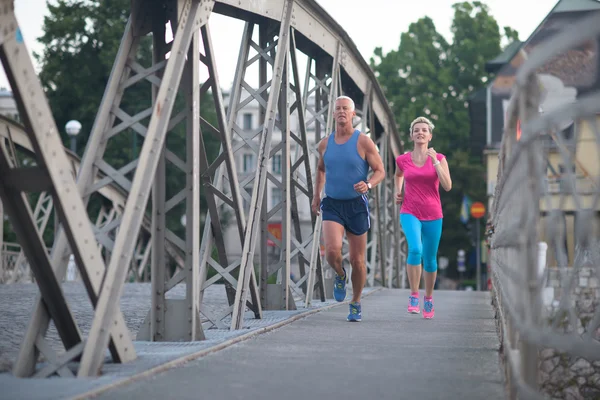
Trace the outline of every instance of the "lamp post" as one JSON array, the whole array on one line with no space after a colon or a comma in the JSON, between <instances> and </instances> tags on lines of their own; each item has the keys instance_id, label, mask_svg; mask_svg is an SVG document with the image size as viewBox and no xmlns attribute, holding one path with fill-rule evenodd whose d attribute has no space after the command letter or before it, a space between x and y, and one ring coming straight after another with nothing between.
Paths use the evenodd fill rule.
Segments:
<instances>
[{"instance_id":1,"label":"lamp post","mask_svg":"<svg viewBox=\"0 0 600 400\"><path fill-rule=\"evenodd\" d=\"M76 120L71 120L66 123L65 128L68 135L70 136L71 140L71 151L76 154L76 138L80 131L82 126L80 122Z\"/></svg>"}]
</instances>

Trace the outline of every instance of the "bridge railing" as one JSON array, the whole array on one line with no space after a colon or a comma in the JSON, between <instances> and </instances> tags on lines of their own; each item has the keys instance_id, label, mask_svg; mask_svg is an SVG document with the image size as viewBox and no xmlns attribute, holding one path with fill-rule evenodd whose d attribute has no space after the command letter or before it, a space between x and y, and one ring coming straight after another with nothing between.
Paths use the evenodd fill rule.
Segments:
<instances>
[{"instance_id":1,"label":"bridge railing","mask_svg":"<svg viewBox=\"0 0 600 400\"><path fill-rule=\"evenodd\" d=\"M540 105L550 94L540 67L571 49L585 43L597 44L600 33L600 16L596 14L559 33L550 41L537 47L518 70L515 88L509 103L499 159L498 177L488 229L494 302L510 394L510 398L544 398L549 395L553 397L594 398L600 393L600 383L591 378L600 373L600 317L598 281L600 277L600 260L598 256L600 201L600 128L597 120L600 109L600 90L592 89L576 98L550 110L541 109ZM557 179L550 170L553 163L563 166L558 186L551 184Z\"/></svg>"},{"instance_id":2,"label":"bridge railing","mask_svg":"<svg viewBox=\"0 0 600 400\"><path fill-rule=\"evenodd\" d=\"M0 283L7 283L13 276L12 272L16 269L17 263L21 249L20 245L17 243L12 243L4 242L0 250L0 263L5 267L0 270L3 273L0 277Z\"/></svg>"}]
</instances>

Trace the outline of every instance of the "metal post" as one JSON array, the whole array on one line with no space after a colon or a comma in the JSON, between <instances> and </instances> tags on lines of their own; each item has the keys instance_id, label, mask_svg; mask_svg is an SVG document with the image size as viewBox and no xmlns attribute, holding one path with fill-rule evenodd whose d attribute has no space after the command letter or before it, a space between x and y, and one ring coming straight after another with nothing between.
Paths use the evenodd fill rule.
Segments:
<instances>
[{"instance_id":1,"label":"metal post","mask_svg":"<svg viewBox=\"0 0 600 400\"><path fill-rule=\"evenodd\" d=\"M214 100L218 125L217 135L221 137L221 154L209 165L205 152L201 151L200 164L202 184L205 190L208 209L200 249L200 268L198 285L200 289L199 301L201 312L206 319L207 329L212 325L220 329L228 329L222 320L229 316L234 302L238 277L234 276L239 264L229 262L234 258L225 243L224 229L220 221L221 209L224 213L230 210L235 217L235 223L240 242L243 242L246 234L246 216L242 201L241 190L248 182L238 180L234 153L239 146L243 146L249 139L242 134L240 127L236 124L242 91L247 85L244 78L248 65L248 56L252 43L253 23L246 23L240 49L239 57L230 99L229 114L225 113L225 103L221 91L210 33L207 25L202 27L202 35L206 56L201 59L208 69L211 78L202 86L204 90L210 87ZM214 313L201 306L204 292L210 285L217 283L221 278L224 282L228 303L227 309ZM260 298L253 267L251 268L250 291L251 301L246 304L254 313L257 319L262 318ZM201 118L203 127L214 130L211 124ZM216 273L208 280L209 267ZM233 139L234 133L241 141L236 143ZM213 248L216 248L216 260L212 256Z\"/></svg>"},{"instance_id":2,"label":"metal post","mask_svg":"<svg viewBox=\"0 0 600 400\"><path fill-rule=\"evenodd\" d=\"M88 221L84 202L71 174L71 167L49 106L25 45L15 32L20 28L12 9L0 14L0 25L6 27L0 47L0 58L9 78L11 86L15 91L15 97L37 160L37 171L40 175L41 181L51 188L65 235L65 245L70 247L81 270L91 302L95 304L96 294L100 287L104 265L91 225ZM26 244L25 252L31 265L35 264L38 269L36 281L45 295L36 299L32 319L20 350L19 358L15 364L13 373L18 376L27 376L34 373L38 352L51 319L64 323L63 334L70 335L62 341L67 350L81 342L79 333L71 330L70 326L76 324L69 310L57 303L65 302L60 285L54 285L59 276L64 276L64 268L52 260L48 259L46 249L38 233L30 231L36 227L31 220L32 216L25 199L10 189L4 201L11 201L9 214L14 218L13 227L17 226L21 229L20 244ZM121 361L135 358L135 352L123 317L118 309L112 316L110 327L105 326L107 338L103 353L111 338L113 359ZM10 172L4 171L2 177L7 177ZM50 307L58 307L55 311L50 312Z\"/></svg>"},{"instance_id":3,"label":"metal post","mask_svg":"<svg viewBox=\"0 0 600 400\"><path fill-rule=\"evenodd\" d=\"M324 134L325 138L333 131L333 112L332 108L338 93L337 77L340 73L340 67L339 63L342 44L338 43L336 54L332 61L330 76L331 76L331 82L329 88L323 84L326 80L326 73L325 66L322 59L317 61L315 67L316 71L317 89L315 96L315 113L324 114L323 123L315 123L316 144L320 141L322 128L325 127ZM313 244L311 250L311 259L307 284L308 289L306 294L305 305L308 309L312 301L315 280L319 274L323 282L322 300L325 297L333 298L332 289L333 276L329 279L325 279L325 272L320 262L320 244L322 224L322 214L319 214L313 226ZM315 165L317 165L318 157L316 153ZM331 274L332 268L327 271ZM319 266L321 266L321 270L319 272ZM309 84L306 80L305 85Z\"/></svg>"},{"instance_id":4,"label":"metal post","mask_svg":"<svg viewBox=\"0 0 600 400\"><path fill-rule=\"evenodd\" d=\"M165 146L163 145L160 150L159 159L152 189L152 242L151 265L151 284L150 335L149 340L154 341L165 340L166 331L165 283L166 279L165 274L166 261L165 246L165 233L166 218L165 214L166 190L166 175ZM158 21L153 21L153 63L155 64L165 59L165 24L157 17ZM152 85L152 101L154 105L158 94L158 88Z\"/></svg>"},{"instance_id":5,"label":"metal post","mask_svg":"<svg viewBox=\"0 0 600 400\"><path fill-rule=\"evenodd\" d=\"M282 81L284 63L288 60L287 55L289 48L289 40L293 1L285 1L282 13L282 19L279 34L277 53L275 59L272 82L266 109L266 119L259 146L259 161L255 175L255 182L247 225L246 235L244 239L242 256L239 276L232 316L231 325L232 330L242 328L248 290L252 274L254 250L259 230L259 217L261 213L267 176L266 163L271 147L271 139L275 124L275 113Z\"/></svg>"},{"instance_id":6,"label":"metal post","mask_svg":"<svg viewBox=\"0 0 600 400\"><path fill-rule=\"evenodd\" d=\"M481 291L481 261L480 263L481 258L480 251L481 251L480 240L480 219L475 219L476 229L476 277L477 281L476 284L477 291Z\"/></svg>"},{"instance_id":7,"label":"metal post","mask_svg":"<svg viewBox=\"0 0 600 400\"><path fill-rule=\"evenodd\" d=\"M538 278L538 246L536 234L540 213L540 201L533 201L524 206L521 220L524 224L528 216L532 217L529 223L522 227L524 234L525 255L526 267L525 277L527 284L525 288L527 294L524 304L528 304L529 309L527 311L533 327L539 328L542 318L538 311L542 309L540 282ZM526 165L527 187L531 192L533 199L541 199L541 187L539 178L542 174L543 160L541 156L543 152L541 141L533 141L527 156L523 156L522 163ZM523 378L530 388L537 391L539 387L538 377L539 345L533 340L529 338L521 342ZM519 112L522 123L524 124L538 116L540 90L540 82L534 74L527 78L525 89L527 94L519 97ZM534 133L525 131L523 140Z\"/></svg>"},{"instance_id":8,"label":"metal post","mask_svg":"<svg viewBox=\"0 0 600 400\"><path fill-rule=\"evenodd\" d=\"M155 102L135 175L121 221L122 225L117 234L110 263L107 267L103 285L99 297L96 311L80 364L78 376L82 377L97 373L104 361L104 349L109 340L109 327L118 308L127 269L133 255L134 244L130 239L138 236L143 219L144 209L150 195L151 184L157 170L159 160L157 156L163 147L175 99L172 88L179 86L187 52L193 37L193 32L206 22L212 11L213 3L202 5L196 0L184 2L181 13L181 22L178 26L172 44L172 54L178 55L168 60Z\"/></svg>"},{"instance_id":9,"label":"metal post","mask_svg":"<svg viewBox=\"0 0 600 400\"><path fill-rule=\"evenodd\" d=\"M292 163L290 171L292 181L291 186L292 219L294 224L295 236L304 249L304 242L300 222L298 207L297 193L302 192L307 196L308 204L312 201L314 188L310 160L308 137L305 112L306 112L305 102L307 94L306 85L301 94L301 86L298 69L298 61L296 55L296 49L295 32L292 28L290 51L291 72L290 79L293 75L293 92L295 95L295 106L298 118L299 141L297 135L293 136L298 143L296 146L296 160ZM306 253L300 249L298 260L300 277L295 283L291 283L296 290L300 289L306 297L308 275L306 266L310 267L310 253L308 253L308 246L306 246ZM316 259L319 264L317 267L319 291L324 301L324 290L320 264L320 258ZM311 212L311 222L313 227L317 217ZM312 242L313 238L309 235L306 243ZM299 164L300 160L305 168L302 170ZM310 74L310 58L309 61L309 67L307 72ZM305 182L302 179L302 171L304 175ZM294 106L290 106L291 111Z\"/></svg>"},{"instance_id":10,"label":"metal post","mask_svg":"<svg viewBox=\"0 0 600 400\"><path fill-rule=\"evenodd\" d=\"M188 51L188 59L184 74L187 119L186 146L186 193L186 252L185 256L186 298L184 302L185 316L182 326L188 328L183 330L183 337L193 341L206 339L200 325L198 276L200 260L200 159L200 152L204 150L200 126L200 87L199 78L200 56L199 52L200 44L200 33L197 29L193 36L191 45Z\"/></svg>"},{"instance_id":11,"label":"metal post","mask_svg":"<svg viewBox=\"0 0 600 400\"><path fill-rule=\"evenodd\" d=\"M292 243L291 238L292 234L291 213L292 208L291 195L291 178L290 169L291 165L290 160L290 109L289 105L290 83L289 53L288 51L283 68L282 88L279 101L280 103L280 115L282 140L283 146L281 160L281 178L283 185L283 198L282 196L283 208L281 213L282 219L282 238L281 249L283 265L280 270L280 281L283 300L281 308L287 310L296 309L295 303L290 290L291 276L291 261Z\"/></svg>"},{"instance_id":12,"label":"metal post","mask_svg":"<svg viewBox=\"0 0 600 400\"><path fill-rule=\"evenodd\" d=\"M260 216L260 240L259 244L260 262L259 266L260 274L260 284L261 304L264 309L278 308L277 306L271 307L268 300L268 291L269 287L268 280L271 267L269 262L267 241L268 235L268 212L267 208L268 193L269 185L265 185ZM269 36L269 24L260 24L258 41L260 49L268 49L270 43L275 42L274 34ZM258 66L259 89L267 85L267 73L268 63L265 57L261 57ZM265 106L259 106L259 126L264 127L267 119ZM263 90L259 95L265 103L268 101L268 94ZM274 49L267 53L274 58ZM278 53L281 48L282 42L278 42ZM262 156L258 154L256 167L258 168L258 159ZM269 158L268 154L264 157ZM271 153L269 148L268 153Z\"/></svg>"},{"instance_id":13,"label":"metal post","mask_svg":"<svg viewBox=\"0 0 600 400\"><path fill-rule=\"evenodd\" d=\"M7 267L6 262L4 251L4 217L2 201L0 199L0 279L2 278L4 269L5 268Z\"/></svg>"},{"instance_id":14,"label":"metal post","mask_svg":"<svg viewBox=\"0 0 600 400\"><path fill-rule=\"evenodd\" d=\"M491 145L492 141L492 93L491 89L492 85L491 83L486 86L486 145Z\"/></svg>"}]
</instances>

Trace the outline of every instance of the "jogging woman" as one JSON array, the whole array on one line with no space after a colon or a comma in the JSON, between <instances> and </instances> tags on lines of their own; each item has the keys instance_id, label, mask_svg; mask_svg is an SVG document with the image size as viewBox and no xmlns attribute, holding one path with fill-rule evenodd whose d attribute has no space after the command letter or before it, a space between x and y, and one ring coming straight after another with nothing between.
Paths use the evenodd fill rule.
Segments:
<instances>
[{"instance_id":1,"label":"jogging woman","mask_svg":"<svg viewBox=\"0 0 600 400\"><path fill-rule=\"evenodd\" d=\"M400 211L400 221L407 240L408 248L407 270L411 293L409 297L408 312L415 314L420 313L419 300L419 290L421 275L421 261L424 272L425 292L423 304L423 318L430 319L434 317L433 292L437 274L437 254L442 231L442 223L443 217L439 191L440 184L447 191L451 190L452 184L448 164L444 155L436 152L434 148L429 148L429 143L432 139L433 124L426 117L419 117L412 122L410 128L410 137L414 144L413 150L396 158L397 170L395 176L396 204L402 204Z\"/></svg>"}]
</instances>

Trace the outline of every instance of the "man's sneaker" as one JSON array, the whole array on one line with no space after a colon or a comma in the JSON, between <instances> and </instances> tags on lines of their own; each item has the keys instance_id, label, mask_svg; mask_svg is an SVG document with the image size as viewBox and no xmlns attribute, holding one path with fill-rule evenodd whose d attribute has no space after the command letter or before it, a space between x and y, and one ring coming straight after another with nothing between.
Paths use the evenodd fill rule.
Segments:
<instances>
[{"instance_id":1,"label":"man's sneaker","mask_svg":"<svg viewBox=\"0 0 600 400\"><path fill-rule=\"evenodd\" d=\"M408 308L407 309L408 313L416 314L420 314L419 299L417 296L412 296L412 294L409 298Z\"/></svg>"},{"instance_id":2,"label":"man's sneaker","mask_svg":"<svg viewBox=\"0 0 600 400\"><path fill-rule=\"evenodd\" d=\"M424 299L423 316L426 319L431 319L434 317L434 313L433 300L431 299Z\"/></svg>"},{"instance_id":3,"label":"man's sneaker","mask_svg":"<svg viewBox=\"0 0 600 400\"><path fill-rule=\"evenodd\" d=\"M361 310L361 306L360 303L351 302L349 305L349 314L347 318L348 321L353 322L360 322L362 318Z\"/></svg>"},{"instance_id":4,"label":"man's sneaker","mask_svg":"<svg viewBox=\"0 0 600 400\"><path fill-rule=\"evenodd\" d=\"M346 293L346 272L345 268L343 268L344 272L344 276L342 277L341 277L336 273L335 277L334 282L333 294L336 301L341 302L345 301Z\"/></svg>"}]
</instances>

